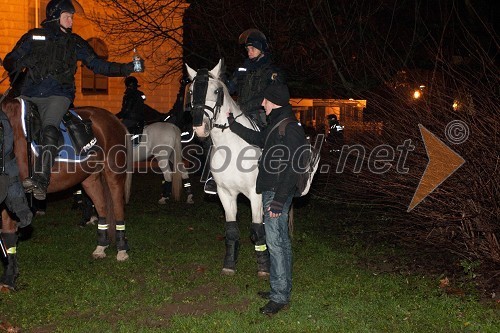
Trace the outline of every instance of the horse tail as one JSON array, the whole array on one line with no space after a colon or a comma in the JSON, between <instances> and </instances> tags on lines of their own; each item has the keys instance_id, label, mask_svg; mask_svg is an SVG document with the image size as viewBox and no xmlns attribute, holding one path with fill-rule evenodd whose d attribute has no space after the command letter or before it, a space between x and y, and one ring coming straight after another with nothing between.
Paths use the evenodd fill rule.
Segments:
<instances>
[{"instance_id":1,"label":"horse tail","mask_svg":"<svg viewBox=\"0 0 500 333\"><path fill-rule=\"evenodd\" d=\"M176 127L174 132L176 133L174 143L174 154L172 176L172 199L177 202L181 200L182 180L182 175L179 169L184 167L182 157L182 148L180 132Z\"/></svg>"},{"instance_id":2,"label":"horse tail","mask_svg":"<svg viewBox=\"0 0 500 333\"><path fill-rule=\"evenodd\" d=\"M288 224L289 234L290 238L293 238L294 224L294 215L293 202L292 204L289 211L288 218Z\"/></svg>"},{"instance_id":3,"label":"horse tail","mask_svg":"<svg viewBox=\"0 0 500 333\"><path fill-rule=\"evenodd\" d=\"M126 136L126 143L125 141L127 156L126 181L125 180L124 194L125 204L128 204L130 199L131 193L132 180L134 163L133 160L133 149L132 145L131 140L128 139L128 136Z\"/></svg>"}]
</instances>

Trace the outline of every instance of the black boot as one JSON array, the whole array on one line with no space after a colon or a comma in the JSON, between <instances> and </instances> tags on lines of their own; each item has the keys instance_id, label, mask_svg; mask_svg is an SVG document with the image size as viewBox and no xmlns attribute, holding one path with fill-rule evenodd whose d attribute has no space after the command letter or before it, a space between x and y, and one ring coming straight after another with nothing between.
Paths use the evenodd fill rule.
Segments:
<instances>
[{"instance_id":1,"label":"black boot","mask_svg":"<svg viewBox=\"0 0 500 333\"><path fill-rule=\"evenodd\" d=\"M26 192L33 192L34 197L38 200L45 200L48 184L49 186L51 169L54 163L57 154L58 148L57 146L60 133L58 129L54 126L50 125L43 129L43 133L41 142L42 148L36 162L33 176L24 180L23 185Z\"/></svg>"},{"instance_id":2,"label":"black boot","mask_svg":"<svg viewBox=\"0 0 500 333\"><path fill-rule=\"evenodd\" d=\"M251 239L255 246L255 251L257 260L258 272L258 277L265 277L269 276L270 266L270 261L269 252L267 248L266 241L265 227L263 223L252 223L251 235Z\"/></svg>"},{"instance_id":3,"label":"black boot","mask_svg":"<svg viewBox=\"0 0 500 333\"><path fill-rule=\"evenodd\" d=\"M222 274L227 275L234 275L236 269L236 265L238 257L239 247L239 240L240 236L238 227L236 221L232 222L226 222L226 228L225 239L226 251L222 273Z\"/></svg>"}]
</instances>

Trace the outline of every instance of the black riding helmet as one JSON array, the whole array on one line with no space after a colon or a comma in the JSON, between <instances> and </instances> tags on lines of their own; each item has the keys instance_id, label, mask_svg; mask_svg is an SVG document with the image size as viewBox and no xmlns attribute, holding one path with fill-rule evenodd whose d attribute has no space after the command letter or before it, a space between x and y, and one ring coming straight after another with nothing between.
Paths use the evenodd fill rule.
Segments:
<instances>
[{"instance_id":1,"label":"black riding helmet","mask_svg":"<svg viewBox=\"0 0 500 333\"><path fill-rule=\"evenodd\" d=\"M252 46L260 50L261 52L266 53L268 50L268 45L266 36L260 31L256 29L252 28L253 29L248 29L243 32L239 37L239 43L245 45L245 47L250 46Z\"/></svg>"},{"instance_id":2,"label":"black riding helmet","mask_svg":"<svg viewBox=\"0 0 500 333\"><path fill-rule=\"evenodd\" d=\"M47 4L46 11L46 19L40 24L47 28L58 29L62 28L60 27L59 20L63 12L67 12L73 14L77 13L82 14L84 13L83 9L79 3L75 0L52 0ZM67 32L71 32L71 29L63 29Z\"/></svg>"},{"instance_id":3,"label":"black riding helmet","mask_svg":"<svg viewBox=\"0 0 500 333\"><path fill-rule=\"evenodd\" d=\"M46 20L43 22L48 22L58 20L63 12L68 12L72 14L74 14L76 10L71 0L52 0L47 4L46 11Z\"/></svg>"},{"instance_id":4,"label":"black riding helmet","mask_svg":"<svg viewBox=\"0 0 500 333\"><path fill-rule=\"evenodd\" d=\"M129 88L137 88L141 86L138 83L138 79L132 76L128 76L124 81L126 87Z\"/></svg>"}]
</instances>

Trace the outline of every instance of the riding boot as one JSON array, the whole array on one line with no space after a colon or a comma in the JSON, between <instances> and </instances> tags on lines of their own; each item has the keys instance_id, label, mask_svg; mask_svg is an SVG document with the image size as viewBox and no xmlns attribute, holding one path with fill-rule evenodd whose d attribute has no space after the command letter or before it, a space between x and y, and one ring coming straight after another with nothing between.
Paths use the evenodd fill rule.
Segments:
<instances>
[{"instance_id":1,"label":"riding boot","mask_svg":"<svg viewBox=\"0 0 500 333\"><path fill-rule=\"evenodd\" d=\"M251 235L251 239L255 247L256 259L257 257L258 275L261 276L268 276L270 271L270 261L269 252L267 248L266 241L265 227L263 223L252 223Z\"/></svg>"},{"instance_id":2,"label":"riding boot","mask_svg":"<svg viewBox=\"0 0 500 333\"><path fill-rule=\"evenodd\" d=\"M225 255L223 269L228 270L234 272L236 269L236 265L238 257L239 245L240 234L236 220L231 222L226 222L225 227L226 228L225 235L226 254Z\"/></svg>"},{"instance_id":3,"label":"riding boot","mask_svg":"<svg viewBox=\"0 0 500 333\"><path fill-rule=\"evenodd\" d=\"M39 155L36 160L34 173L32 177L24 180L23 185L26 192L33 192L34 197L38 200L45 200L47 188L50 182L50 173L56 157L58 149L59 130L55 126L49 125L43 129L43 134L41 142L42 148Z\"/></svg>"}]
</instances>

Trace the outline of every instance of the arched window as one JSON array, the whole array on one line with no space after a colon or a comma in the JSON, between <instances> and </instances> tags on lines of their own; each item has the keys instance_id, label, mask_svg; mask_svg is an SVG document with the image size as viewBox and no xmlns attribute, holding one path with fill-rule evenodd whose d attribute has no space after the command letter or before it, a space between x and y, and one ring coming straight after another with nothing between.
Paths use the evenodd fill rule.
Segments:
<instances>
[{"instance_id":1,"label":"arched window","mask_svg":"<svg viewBox=\"0 0 500 333\"><path fill-rule=\"evenodd\" d=\"M89 69L82 64L81 77L82 93L87 95L100 94L108 94L108 77L98 74L94 74L94 72ZM87 41L94 50L98 57L101 59L108 60L108 50L105 44L101 39L95 38L91 38L87 40Z\"/></svg>"}]
</instances>

